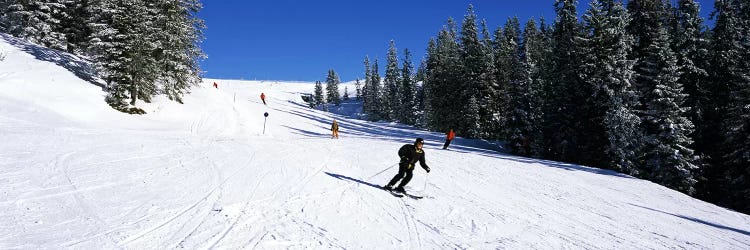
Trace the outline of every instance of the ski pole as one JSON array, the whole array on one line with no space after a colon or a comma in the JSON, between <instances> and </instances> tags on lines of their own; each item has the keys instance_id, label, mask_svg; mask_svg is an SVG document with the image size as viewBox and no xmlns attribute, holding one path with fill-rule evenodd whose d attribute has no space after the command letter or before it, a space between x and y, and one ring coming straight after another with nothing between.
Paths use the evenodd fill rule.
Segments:
<instances>
[{"instance_id":1,"label":"ski pole","mask_svg":"<svg viewBox=\"0 0 750 250\"><path fill-rule=\"evenodd\" d=\"M395 164L390 166L383 170L368 178L369 179L371 179L378 175L379 175L388 170L392 168L397 165L399 164L397 163Z\"/></svg>"},{"instance_id":2,"label":"ski pole","mask_svg":"<svg viewBox=\"0 0 750 250\"><path fill-rule=\"evenodd\" d=\"M425 192L426 194L426 189L427 185L429 182L429 173L426 178L424 186L422 190L423 195Z\"/></svg>"}]
</instances>

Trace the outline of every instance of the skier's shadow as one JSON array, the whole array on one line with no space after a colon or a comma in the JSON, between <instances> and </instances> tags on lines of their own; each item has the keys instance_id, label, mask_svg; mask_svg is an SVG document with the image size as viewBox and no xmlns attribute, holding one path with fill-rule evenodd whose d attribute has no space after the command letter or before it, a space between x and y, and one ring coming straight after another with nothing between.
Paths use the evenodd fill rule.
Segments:
<instances>
[{"instance_id":1,"label":"skier's shadow","mask_svg":"<svg viewBox=\"0 0 750 250\"><path fill-rule=\"evenodd\" d=\"M357 179L350 177L342 175L326 172L325 173L330 176L338 179L351 181L362 184L378 189L382 189L383 188L379 185L374 184Z\"/></svg>"}]
</instances>

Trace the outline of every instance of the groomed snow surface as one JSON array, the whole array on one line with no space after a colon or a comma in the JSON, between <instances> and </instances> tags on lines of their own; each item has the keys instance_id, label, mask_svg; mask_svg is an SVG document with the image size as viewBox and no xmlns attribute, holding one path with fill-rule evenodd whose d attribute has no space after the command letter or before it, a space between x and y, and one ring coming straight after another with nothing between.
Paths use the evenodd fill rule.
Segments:
<instances>
[{"instance_id":1,"label":"groomed snow surface","mask_svg":"<svg viewBox=\"0 0 750 250\"><path fill-rule=\"evenodd\" d=\"M75 249L256 248L439 249L462 248L555 249L750 249L750 216L706 203L650 182L606 170L502 154L497 146L488 142L457 138L448 150L442 150L443 135L391 123L375 123L351 118L357 110L351 104L326 112L307 108L299 94L312 92L314 84L268 81L235 81L206 79L202 85L192 89L182 105L160 98L149 104L138 104L149 113L145 115L125 115L108 108L101 87L82 79L91 72L74 56L48 50L2 35L0 39L0 52L8 55L0 64L0 249ZM431 174L417 168L406 191L426 197L422 199L398 198L379 189L397 172L397 148L424 136L426 157ZM330 139L331 119L336 118L341 126L341 139ZM259 101L260 92L267 94L267 107ZM264 133L264 112L269 112Z\"/></svg>"}]
</instances>

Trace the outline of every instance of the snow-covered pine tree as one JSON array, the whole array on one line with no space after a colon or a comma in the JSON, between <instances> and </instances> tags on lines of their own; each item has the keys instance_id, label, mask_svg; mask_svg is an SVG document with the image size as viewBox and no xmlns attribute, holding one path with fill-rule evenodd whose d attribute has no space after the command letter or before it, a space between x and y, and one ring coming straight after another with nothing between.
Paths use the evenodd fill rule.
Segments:
<instances>
[{"instance_id":1,"label":"snow-covered pine tree","mask_svg":"<svg viewBox=\"0 0 750 250\"><path fill-rule=\"evenodd\" d=\"M91 13L88 12L89 8L89 0L77 0L73 1L68 1L64 2L65 6L66 18L61 20L62 32L64 33L66 40L67 51L71 53L75 53L79 54L86 53L88 49L88 39L91 34L91 31L87 24L91 17Z\"/></svg>"},{"instance_id":2,"label":"snow-covered pine tree","mask_svg":"<svg viewBox=\"0 0 750 250\"><path fill-rule=\"evenodd\" d=\"M322 83L320 81L316 81L315 83L314 96L314 104L315 106L320 105L325 103L325 98L324 96Z\"/></svg>"},{"instance_id":3,"label":"snow-covered pine tree","mask_svg":"<svg viewBox=\"0 0 750 250\"><path fill-rule=\"evenodd\" d=\"M495 85L493 85L493 92L494 96L493 101L494 105L493 112L493 122L494 128L491 132L494 138L502 140L507 140L507 125L511 114L509 88L510 78L509 64L505 59L509 53L508 51L506 39L502 27L498 26L494 33L494 38L492 42L492 52L495 59L493 63L495 71L494 70Z\"/></svg>"},{"instance_id":4,"label":"snow-covered pine tree","mask_svg":"<svg viewBox=\"0 0 750 250\"><path fill-rule=\"evenodd\" d=\"M601 59L595 56L594 51L604 45L592 43L602 41L591 38L598 34L593 34L593 28L586 26L602 26L604 16L602 8L595 6L601 3L592 1L589 8L583 16L583 21L581 25L583 29L581 35L576 41L580 62L579 68L577 68L580 80L580 86L574 91L575 95L573 99L577 108L576 120L575 125L578 129L577 133L575 134L576 148L579 152L579 156L577 156L575 162L589 166L600 167L607 167L606 151L608 142L606 132L604 126L604 119L608 103L607 96L603 94L601 81L593 83L588 82L592 76L596 75L596 70Z\"/></svg>"},{"instance_id":5,"label":"snow-covered pine tree","mask_svg":"<svg viewBox=\"0 0 750 250\"><path fill-rule=\"evenodd\" d=\"M576 12L577 0L556 0L555 7L557 17L552 34L553 42L551 56L550 82L545 90L546 96L544 113L545 117L544 135L545 141L545 148L549 150L545 155L549 159L571 162L575 162L579 155L578 149L579 137L582 132L578 126L580 123L588 121L581 121L580 105L586 99L580 92L582 84L579 74L579 68L581 61L578 42L581 31Z\"/></svg>"},{"instance_id":6,"label":"snow-covered pine tree","mask_svg":"<svg viewBox=\"0 0 750 250\"><path fill-rule=\"evenodd\" d=\"M427 76L427 62L426 57L422 57L424 58L421 60L416 72L414 80L416 82L423 82L426 80ZM433 43L432 45L434 46L434 39L431 38L428 43L428 46L427 53L429 53L429 47L430 43Z\"/></svg>"},{"instance_id":7,"label":"snow-covered pine tree","mask_svg":"<svg viewBox=\"0 0 750 250\"><path fill-rule=\"evenodd\" d=\"M355 82L355 99L357 100L361 100L362 98L362 89L361 85L360 80L358 77Z\"/></svg>"},{"instance_id":8,"label":"snow-covered pine tree","mask_svg":"<svg viewBox=\"0 0 750 250\"><path fill-rule=\"evenodd\" d=\"M371 80L371 70L370 66L369 57L365 56L364 62L365 72L364 84L362 90L362 97L363 103L362 105L363 109L363 113L367 114L368 116L372 116L374 113L373 104L374 100L370 91L372 87Z\"/></svg>"},{"instance_id":9,"label":"snow-covered pine tree","mask_svg":"<svg viewBox=\"0 0 750 250\"><path fill-rule=\"evenodd\" d=\"M508 101L510 111L504 134L506 135L508 145L512 153L517 154L528 155L528 151L525 146L531 130L530 118L531 108L528 77L528 73L522 60L521 39L520 23L517 17L509 18L505 25L503 35L505 52L499 59L505 61L509 103Z\"/></svg>"},{"instance_id":10,"label":"snow-covered pine tree","mask_svg":"<svg viewBox=\"0 0 750 250\"><path fill-rule=\"evenodd\" d=\"M412 125L416 123L417 116L416 95L416 85L413 79L412 72L414 71L411 60L411 54L408 49L404 49L404 56L402 64L400 88L399 93L400 105L397 118L401 123Z\"/></svg>"},{"instance_id":11,"label":"snow-covered pine tree","mask_svg":"<svg viewBox=\"0 0 750 250\"><path fill-rule=\"evenodd\" d=\"M711 106L722 111L726 111L726 115L713 114L712 117L723 117L722 135L715 139L720 140L720 154L714 153L720 158L707 177L714 182L712 186L712 198L746 213L750 211L750 85L750 11L750 7L746 1L717 0L715 4L716 25L714 31L713 52L710 94L712 98L722 98L713 102Z\"/></svg>"},{"instance_id":12,"label":"snow-covered pine tree","mask_svg":"<svg viewBox=\"0 0 750 250\"><path fill-rule=\"evenodd\" d=\"M385 119L385 111L384 107L383 102L384 93L380 75L379 74L379 70L378 61L376 57L371 68L370 78L370 88L368 91L371 96L373 101L372 104L373 111L369 117L373 121Z\"/></svg>"},{"instance_id":13,"label":"snow-covered pine tree","mask_svg":"<svg viewBox=\"0 0 750 250\"><path fill-rule=\"evenodd\" d=\"M160 71L159 80L162 84L162 88L169 99L182 103L182 97L191 87L201 82L199 60L206 58L199 45L202 38L202 31L205 27L203 21L196 16L201 7L200 1L194 0L183 0L177 1L165 0L158 3L159 13L156 23L161 32L157 35L158 43L155 55L158 62Z\"/></svg>"},{"instance_id":14,"label":"snow-covered pine tree","mask_svg":"<svg viewBox=\"0 0 750 250\"><path fill-rule=\"evenodd\" d=\"M394 39L390 41L386 60L387 60L385 75L383 82L384 92L382 105L385 111L384 115L384 119L394 121L398 119L398 114L401 101L399 97L400 74L398 66L398 60L396 48Z\"/></svg>"},{"instance_id":15,"label":"snow-covered pine tree","mask_svg":"<svg viewBox=\"0 0 750 250\"><path fill-rule=\"evenodd\" d=\"M517 154L527 156L539 157L540 152L542 145L542 133L541 128L542 122L542 109L543 101L542 97L543 77L542 73L545 59L546 60L544 35L537 26L535 21L531 19L526 24L523 35L522 53L521 56L523 67L523 75L526 79L527 85L526 91L527 97L528 108L526 125L521 133L523 136L518 149Z\"/></svg>"},{"instance_id":16,"label":"snow-covered pine tree","mask_svg":"<svg viewBox=\"0 0 750 250\"><path fill-rule=\"evenodd\" d=\"M66 16L66 7L63 0L49 0L45 1L35 0L13 0L8 4L6 16L7 24L7 30L10 34L53 49L66 49L66 39L61 22Z\"/></svg>"},{"instance_id":17,"label":"snow-covered pine tree","mask_svg":"<svg viewBox=\"0 0 750 250\"><path fill-rule=\"evenodd\" d=\"M497 79L496 75L497 75L495 52L491 35L487 26L487 21L483 18L480 24L482 37L481 39L484 58L483 62L483 74L480 75L481 88L479 90L479 96L482 97L478 100L480 108L480 125L482 128L481 134L483 138L496 139L500 136L494 133L498 130L498 119L497 121L498 106L496 102L497 96L496 91L498 87Z\"/></svg>"},{"instance_id":18,"label":"snow-covered pine tree","mask_svg":"<svg viewBox=\"0 0 750 250\"><path fill-rule=\"evenodd\" d=\"M462 122L459 117L463 115L462 111L468 100L461 100L459 85L461 81L461 77L463 65L461 58L461 50L457 41L455 23L452 18L449 18L445 27L439 33L432 53L428 52L427 69L428 74L426 83L429 87L426 94L429 108L428 121L428 125L432 130L445 131L454 128L458 134L466 134L467 131L459 129L459 126Z\"/></svg>"},{"instance_id":19,"label":"snow-covered pine tree","mask_svg":"<svg viewBox=\"0 0 750 250\"><path fill-rule=\"evenodd\" d=\"M492 63L487 56L488 52L485 48L483 41L479 39L479 31L477 25L477 18L473 9L473 5L470 4L467 10L462 23L460 38L460 47L463 72L461 72L460 81L456 83L459 91L454 93L464 102L474 97L479 108L478 111L481 119L477 120L478 124L474 124L473 110L469 110L471 105L457 105L463 118L459 124L455 129L458 133L461 133L468 137L487 137L490 133L484 133L490 125L492 114L490 107L492 103L492 96L490 92L492 73L487 63ZM476 134L465 132L479 132Z\"/></svg>"},{"instance_id":20,"label":"snow-covered pine tree","mask_svg":"<svg viewBox=\"0 0 750 250\"><path fill-rule=\"evenodd\" d=\"M7 29L9 24L8 17L8 6L10 5L11 1L7 0L3 0L1 1L0 2L0 32L8 33Z\"/></svg>"},{"instance_id":21,"label":"snow-covered pine tree","mask_svg":"<svg viewBox=\"0 0 750 250\"><path fill-rule=\"evenodd\" d=\"M417 74L417 78L421 78L422 83L421 86L422 94L421 101L422 103L419 109L423 111L422 121L421 123L422 127L430 129L434 121L432 116L435 112L432 106L432 94L438 90L434 90L436 83L430 78L432 74L431 70L436 69L438 64L437 53L437 42L434 38L430 38L428 41L426 56L422 61L420 65L420 69Z\"/></svg>"},{"instance_id":22,"label":"snow-covered pine tree","mask_svg":"<svg viewBox=\"0 0 750 250\"><path fill-rule=\"evenodd\" d=\"M588 47L585 66L587 73L585 80L590 87L594 89L594 105L602 110L601 117L595 120L602 122L603 133L604 137L601 143L604 148L605 159L602 163L604 167L614 169L628 174L635 175L639 173L638 158L638 148L641 144L640 120L635 111L637 104L637 94L631 84L633 72L633 62L627 58L632 48L632 36L626 32L626 26L629 21L629 16L622 3L611 0L594 0L591 4L589 9L583 17L587 38L585 43Z\"/></svg>"},{"instance_id":23,"label":"snow-covered pine tree","mask_svg":"<svg viewBox=\"0 0 750 250\"><path fill-rule=\"evenodd\" d=\"M348 101L350 99L348 91L348 86L345 86L344 94L343 96L343 100L347 100Z\"/></svg>"},{"instance_id":24,"label":"snow-covered pine tree","mask_svg":"<svg viewBox=\"0 0 750 250\"><path fill-rule=\"evenodd\" d=\"M688 116L695 126L695 131L692 135L695 150L699 153L704 152L708 143L705 141L713 139L703 137L707 130L713 130L716 128L706 127L707 123L704 121L705 103L707 103L706 86L708 79L707 64L708 52L708 41L705 37L703 20L699 15L700 5L693 0L679 0L676 7L672 10L674 18L670 26L672 41L672 48L677 58L679 73L678 82L684 87L684 91L687 96L685 100L685 106L689 108L688 112Z\"/></svg>"},{"instance_id":25,"label":"snow-covered pine tree","mask_svg":"<svg viewBox=\"0 0 750 250\"><path fill-rule=\"evenodd\" d=\"M635 77L633 83L639 93L643 94L649 92L652 87L644 83L645 80L641 79L641 75L648 75L649 67L645 66L641 59L645 57L644 52L653 43L653 39L658 36L658 29L664 26L667 19L664 2L661 0L630 0L627 5L627 10L631 17L630 21L627 28L628 32L633 36L634 42L633 49L629 58L635 61ZM645 102L641 100L639 104L639 109L644 109Z\"/></svg>"},{"instance_id":26,"label":"snow-covered pine tree","mask_svg":"<svg viewBox=\"0 0 750 250\"><path fill-rule=\"evenodd\" d=\"M700 6L695 0L678 0L677 5L668 9L671 17L668 24L671 40L671 47L676 55L679 75L678 82L683 86L686 97L684 106L689 108L687 116L695 126L695 130L690 136L694 141L691 146L695 151L695 163L698 167L695 176L697 180L696 187L696 196L703 198L708 183L702 172L711 168L710 158L706 152L711 151L710 145L714 139L703 136L714 132L715 128L710 126L713 122L705 120L707 105L710 101L707 89L709 81L708 68L709 64L708 59L709 37L702 19L699 14Z\"/></svg>"},{"instance_id":27,"label":"snow-covered pine tree","mask_svg":"<svg viewBox=\"0 0 750 250\"><path fill-rule=\"evenodd\" d=\"M696 181L693 175L696 165L692 162L693 150L688 147L693 141L687 136L693 131L693 125L686 116L687 109L683 106L685 95L682 87L678 81L677 62L675 57L669 46L669 38L665 27L660 23L650 24L658 27L656 37L650 38L651 44L642 51L641 66L648 69L641 68L641 72L646 73L641 75L643 87L649 90L644 96L646 108L643 113L642 121L645 129L644 161L645 165L641 176L676 190L690 194L694 192L694 185Z\"/></svg>"},{"instance_id":28,"label":"snow-covered pine tree","mask_svg":"<svg viewBox=\"0 0 750 250\"><path fill-rule=\"evenodd\" d=\"M339 106L341 102L340 92L338 86L340 84L340 80L338 76L332 68L328 72L326 80L326 101L329 103L333 103L337 106Z\"/></svg>"},{"instance_id":29,"label":"snow-covered pine tree","mask_svg":"<svg viewBox=\"0 0 750 250\"><path fill-rule=\"evenodd\" d=\"M89 24L92 30L92 35L90 41L92 57L101 78L107 81L109 94L106 101L114 108L128 113L143 113L142 110L128 106L134 105L138 99L149 102L152 95L156 94L156 86L155 82L158 77L160 69L155 56L160 52L157 35L161 32L154 23L159 14L155 3L151 1L137 0L127 2L108 0L97 0L91 2L89 13L94 13ZM128 104L125 99L131 100Z\"/></svg>"},{"instance_id":30,"label":"snow-covered pine tree","mask_svg":"<svg viewBox=\"0 0 750 250\"><path fill-rule=\"evenodd\" d=\"M426 104L428 102L426 101L425 81L423 80L421 81L417 81L413 84L415 84L415 107L416 111L415 116L415 126L422 128L427 128L427 113L428 108ZM422 64L424 66L424 59ZM426 76L426 70L425 73Z\"/></svg>"},{"instance_id":31,"label":"snow-covered pine tree","mask_svg":"<svg viewBox=\"0 0 750 250\"><path fill-rule=\"evenodd\" d=\"M465 108L466 114L463 115L464 119L466 119L465 123L469 124L473 124L476 126L470 127L466 131L466 135L476 135L481 133L479 125L479 121L480 117L479 114L480 106L476 97L472 95L469 99L467 103L467 108Z\"/></svg>"}]
</instances>

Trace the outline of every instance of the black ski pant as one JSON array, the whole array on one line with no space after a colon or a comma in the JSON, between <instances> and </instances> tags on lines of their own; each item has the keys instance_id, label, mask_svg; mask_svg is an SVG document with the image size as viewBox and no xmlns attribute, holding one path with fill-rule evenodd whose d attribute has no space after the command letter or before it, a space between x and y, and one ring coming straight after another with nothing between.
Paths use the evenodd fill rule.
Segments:
<instances>
[{"instance_id":1,"label":"black ski pant","mask_svg":"<svg viewBox=\"0 0 750 250\"><path fill-rule=\"evenodd\" d=\"M399 171L392 179L388 184L387 186L391 187L395 185L399 180L403 179L399 185L398 187L404 188L403 187L412 179L413 173L413 168L411 169L408 168L409 163L405 162L401 162L403 163L399 163Z\"/></svg>"},{"instance_id":2,"label":"black ski pant","mask_svg":"<svg viewBox=\"0 0 750 250\"><path fill-rule=\"evenodd\" d=\"M443 149L447 149L447 148L450 144L452 140L448 139L446 139L446 141L443 147Z\"/></svg>"}]
</instances>

